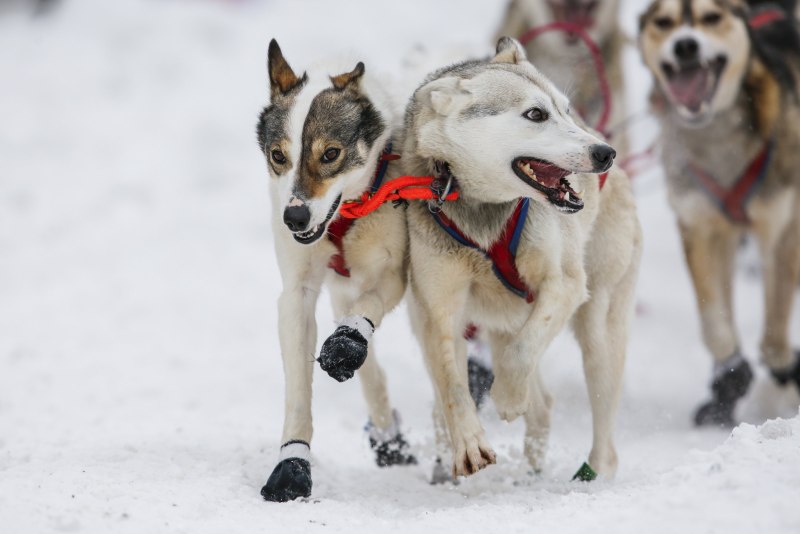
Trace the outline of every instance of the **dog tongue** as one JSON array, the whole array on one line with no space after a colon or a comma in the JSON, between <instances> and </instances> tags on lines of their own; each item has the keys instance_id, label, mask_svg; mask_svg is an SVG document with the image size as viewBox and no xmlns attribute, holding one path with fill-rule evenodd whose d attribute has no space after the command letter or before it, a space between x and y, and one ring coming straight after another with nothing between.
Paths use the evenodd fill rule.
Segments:
<instances>
[{"instance_id":1,"label":"dog tongue","mask_svg":"<svg viewBox=\"0 0 800 534\"><path fill-rule=\"evenodd\" d=\"M673 76L669 83L670 91L675 101L692 111L699 110L704 100L707 86L708 76L708 69L696 68L677 73Z\"/></svg>"}]
</instances>

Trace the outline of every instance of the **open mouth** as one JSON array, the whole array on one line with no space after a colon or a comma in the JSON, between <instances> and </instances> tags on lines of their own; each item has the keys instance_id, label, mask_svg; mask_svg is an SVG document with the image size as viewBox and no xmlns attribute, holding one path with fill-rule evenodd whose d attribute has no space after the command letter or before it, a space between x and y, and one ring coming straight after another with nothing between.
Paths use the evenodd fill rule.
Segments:
<instances>
[{"instance_id":1,"label":"open mouth","mask_svg":"<svg viewBox=\"0 0 800 534\"><path fill-rule=\"evenodd\" d=\"M587 31L588 31L595 25L595 15L599 2L596 0L586 2L576 1L568 1L548 0L548 4L551 10L554 21L575 25ZM579 37L576 33L566 32L564 35L568 44L574 44L578 42Z\"/></svg>"},{"instance_id":2,"label":"open mouth","mask_svg":"<svg viewBox=\"0 0 800 534\"><path fill-rule=\"evenodd\" d=\"M513 170L522 181L541 192L556 208L565 213L574 213L581 210L584 206L583 201L566 178L571 172L545 161L534 158L518 157L512 163Z\"/></svg>"},{"instance_id":3,"label":"open mouth","mask_svg":"<svg viewBox=\"0 0 800 534\"><path fill-rule=\"evenodd\" d=\"M727 58L722 55L708 61L700 61L678 66L664 62L661 66L667 81L667 87L670 98L682 114L690 118L694 118L706 111L716 93L722 73L727 62Z\"/></svg>"},{"instance_id":4,"label":"open mouth","mask_svg":"<svg viewBox=\"0 0 800 534\"><path fill-rule=\"evenodd\" d=\"M329 211L324 222L305 231L301 232L294 232L293 237L298 243L306 245L314 243L325 234L328 224L337 211L341 201L341 195L339 195Z\"/></svg>"}]
</instances>

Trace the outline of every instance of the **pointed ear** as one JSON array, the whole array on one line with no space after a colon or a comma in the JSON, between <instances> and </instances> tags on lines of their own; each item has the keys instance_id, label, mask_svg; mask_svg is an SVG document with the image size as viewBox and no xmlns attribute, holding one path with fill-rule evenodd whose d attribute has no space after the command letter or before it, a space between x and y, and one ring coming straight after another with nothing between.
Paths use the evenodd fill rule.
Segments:
<instances>
[{"instance_id":1,"label":"pointed ear","mask_svg":"<svg viewBox=\"0 0 800 534\"><path fill-rule=\"evenodd\" d=\"M294 72L285 59L279 46L276 40L272 39L269 45L268 54L268 68L270 83L272 97L287 93L302 81Z\"/></svg>"},{"instance_id":2,"label":"pointed ear","mask_svg":"<svg viewBox=\"0 0 800 534\"><path fill-rule=\"evenodd\" d=\"M456 111L465 107L471 100L471 93L463 87L460 79L452 77L438 80L430 84L427 89L428 97L431 106L436 113L445 116L449 115Z\"/></svg>"},{"instance_id":3,"label":"pointed ear","mask_svg":"<svg viewBox=\"0 0 800 534\"><path fill-rule=\"evenodd\" d=\"M498 40L495 57L490 61L493 63L507 63L518 64L527 61L527 57L523 46L515 39L508 37L503 37Z\"/></svg>"},{"instance_id":4,"label":"pointed ear","mask_svg":"<svg viewBox=\"0 0 800 534\"><path fill-rule=\"evenodd\" d=\"M356 66L353 71L335 76L330 77L332 83L337 90L342 90L349 88L356 90L358 89L360 81L365 71L365 67L363 62L359 62Z\"/></svg>"}]
</instances>

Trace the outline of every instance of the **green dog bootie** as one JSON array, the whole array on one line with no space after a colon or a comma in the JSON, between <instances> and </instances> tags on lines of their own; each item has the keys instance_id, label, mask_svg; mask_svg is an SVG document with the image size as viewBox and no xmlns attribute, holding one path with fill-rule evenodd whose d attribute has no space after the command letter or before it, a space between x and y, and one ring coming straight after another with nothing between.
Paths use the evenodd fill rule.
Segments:
<instances>
[{"instance_id":1,"label":"green dog bootie","mask_svg":"<svg viewBox=\"0 0 800 534\"><path fill-rule=\"evenodd\" d=\"M591 467L586 461L575 474L572 479L573 481L578 480L584 482L590 482L596 479L598 475Z\"/></svg>"}]
</instances>

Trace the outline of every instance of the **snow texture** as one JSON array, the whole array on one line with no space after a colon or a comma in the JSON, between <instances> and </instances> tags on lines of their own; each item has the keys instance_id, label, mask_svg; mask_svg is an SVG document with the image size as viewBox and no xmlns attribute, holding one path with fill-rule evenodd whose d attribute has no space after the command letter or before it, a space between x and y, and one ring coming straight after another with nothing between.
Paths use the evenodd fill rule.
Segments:
<instances>
[{"instance_id":1,"label":"snow texture","mask_svg":"<svg viewBox=\"0 0 800 534\"><path fill-rule=\"evenodd\" d=\"M583 484L568 481L589 453L591 427L579 352L568 335L558 338L543 361L546 382L556 399L550 448L544 472L532 476L522 454L522 423L502 424L489 402L481 413L499 463L457 485L428 486L434 458L431 387L403 308L388 317L373 339L388 377L391 397L420 466L377 469L364 429L367 416L357 380L341 384L316 371L312 465L315 492L307 502L265 503L258 492L278 460L283 412L283 378L276 331L276 301L281 288L271 236L266 168L253 135L256 117L267 98L266 47L274 35L297 70L332 52L351 50L401 92L413 87L426 71L473 52L488 53L502 3L494 0L305 1L67 0L42 17L8 6L0 11L0 517L0 533L20 533L437 532L642 533L800 533L800 421L797 392L773 386L760 366L755 384L738 415L747 422L733 431L692 428L692 410L707 395L712 365L700 341L698 317L659 169L635 177L635 185L646 242L617 437L621 465L616 480ZM736 280L736 307L745 356L755 365L762 322L761 285L749 259ZM649 79L632 47L626 58L632 113L644 109ZM319 308L320 342L335 329L326 295ZM632 35L642 0L625 3L625 27ZM652 121L640 121L635 139L645 146L654 134ZM800 330L796 306L791 330L795 343Z\"/></svg>"}]
</instances>

